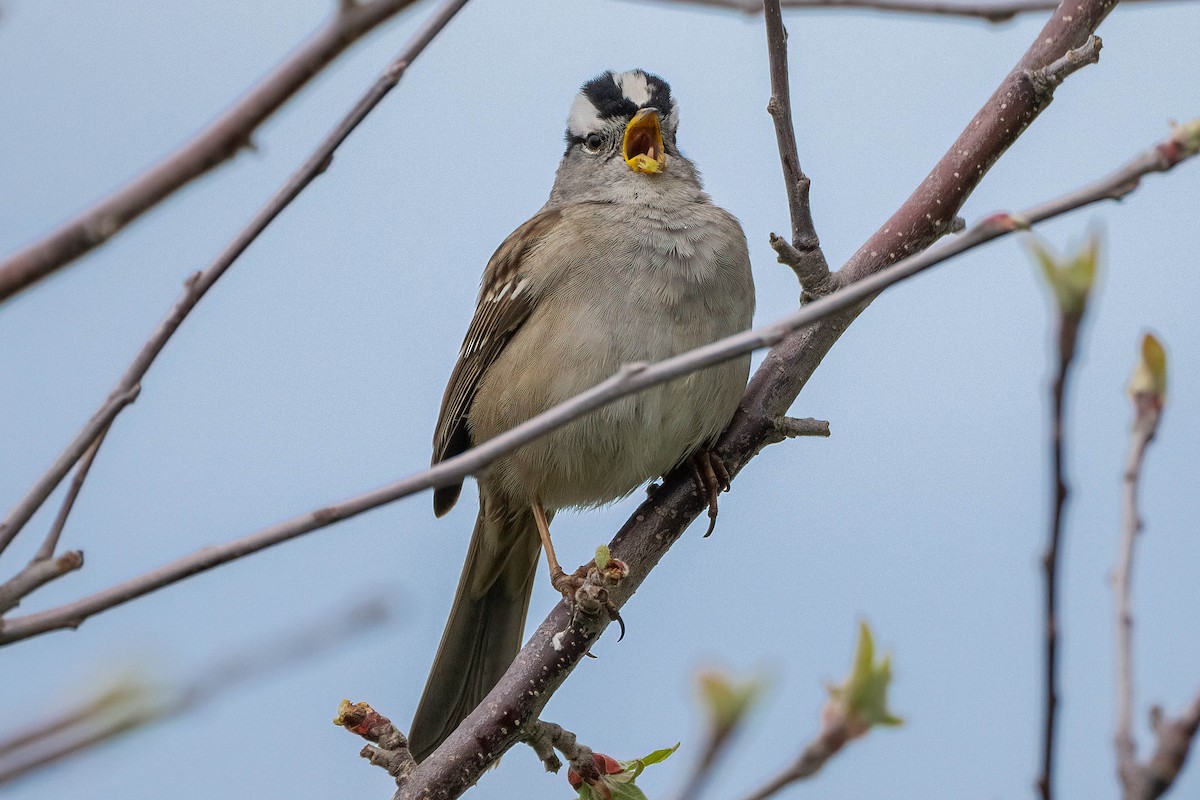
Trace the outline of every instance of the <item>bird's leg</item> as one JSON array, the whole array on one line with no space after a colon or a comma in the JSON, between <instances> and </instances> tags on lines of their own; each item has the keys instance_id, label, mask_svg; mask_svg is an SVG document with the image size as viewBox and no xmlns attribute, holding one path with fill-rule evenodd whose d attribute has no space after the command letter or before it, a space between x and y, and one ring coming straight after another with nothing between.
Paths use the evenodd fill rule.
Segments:
<instances>
[{"instance_id":1,"label":"bird's leg","mask_svg":"<svg viewBox=\"0 0 1200 800\"><path fill-rule=\"evenodd\" d=\"M543 548L546 552L552 586L561 593L569 606L573 605L576 592L583 582L586 573L583 568L568 576L558 562L550 536L549 525L544 508L540 500L535 500L531 507Z\"/></svg>"},{"instance_id":2,"label":"bird's leg","mask_svg":"<svg viewBox=\"0 0 1200 800\"><path fill-rule=\"evenodd\" d=\"M704 537L710 536L714 529L718 512L718 496L721 491L728 491L730 484L730 475L722 459L712 450L702 449L695 452L688 460L698 487L707 497L709 524Z\"/></svg>"}]
</instances>

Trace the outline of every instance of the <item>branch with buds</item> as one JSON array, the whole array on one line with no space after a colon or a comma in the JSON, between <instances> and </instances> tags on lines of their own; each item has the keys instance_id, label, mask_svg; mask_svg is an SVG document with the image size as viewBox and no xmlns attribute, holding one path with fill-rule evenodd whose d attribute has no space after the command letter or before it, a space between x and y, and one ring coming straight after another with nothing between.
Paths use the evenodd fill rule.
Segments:
<instances>
[{"instance_id":1,"label":"branch with buds","mask_svg":"<svg viewBox=\"0 0 1200 800\"><path fill-rule=\"evenodd\" d=\"M1140 356L1129 385L1129 393L1134 409L1134 420L1131 428L1129 453L1124 474L1123 527L1116 569L1113 578L1116 616L1117 720L1114 742L1118 761L1118 772L1126 800L1154 800L1169 790L1185 763L1200 724L1200 695L1178 718L1170 719L1157 705L1151 709L1150 718L1157 746L1146 762L1138 761L1133 731L1134 697L1131 592L1133 565L1136 541L1144 528L1138 502L1141 474L1146 452L1155 437L1167 397L1167 357L1161 342L1150 333L1142 339Z\"/></svg>"},{"instance_id":2,"label":"branch with buds","mask_svg":"<svg viewBox=\"0 0 1200 800\"><path fill-rule=\"evenodd\" d=\"M1071 258L1059 258L1035 240L1033 251L1053 292L1057 314L1057 366L1051 389L1052 422L1051 429L1052 484L1052 506L1048 541L1042 564L1045 576L1044 619L1045 653L1044 689L1045 693L1042 739L1042 758L1038 786L1044 800L1051 800L1053 793L1054 750L1058 700L1058 679L1057 670L1059 627L1058 614L1059 564L1068 491L1065 476L1064 440L1067 386L1075 356L1079 331L1095 281L1098 257L1098 243L1094 238Z\"/></svg>"},{"instance_id":3,"label":"branch with buds","mask_svg":"<svg viewBox=\"0 0 1200 800\"><path fill-rule=\"evenodd\" d=\"M841 684L829 688L830 696L821 714L821 728L816 738L809 743L791 765L759 789L747 796L746 800L766 800L793 783L813 776L819 772L831 758L849 743L864 736L875 726L897 726L902 721L888 710L887 694L891 679L890 658L886 655L876 663L873 637L867 623L861 622L859 629L859 638L850 674Z\"/></svg>"}]
</instances>

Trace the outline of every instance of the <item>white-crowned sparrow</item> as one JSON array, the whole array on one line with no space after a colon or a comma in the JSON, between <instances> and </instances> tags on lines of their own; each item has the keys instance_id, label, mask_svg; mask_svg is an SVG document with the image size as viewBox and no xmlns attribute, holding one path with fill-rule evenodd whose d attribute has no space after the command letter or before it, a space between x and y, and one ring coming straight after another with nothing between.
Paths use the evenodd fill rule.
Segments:
<instances>
[{"instance_id":1,"label":"white-crowned sparrow","mask_svg":"<svg viewBox=\"0 0 1200 800\"><path fill-rule=\"evenodd\" d=\"M583 86L568 114L567 145L547 204L500 245L485 269L478 305L445 392L434 440L434 464L460 453L599 383L628 362L660 360L750 327L755 295L745 236L736 218L710 202L693 164L676 149L678 108L666 81L640 70L603 74ZM747 381L749 357L718 365L611 403L501 458L479 475L480 509L453 608L410 732L411 750L419 760L433 750L494 686L519 649L540 547L545 545L554 585L563 591L565 578L551 547L548 525L556 508L600 505L616 500L710 446L732 417ZM436 490L433 504L438 517L451 510L462 484Z\"/></svg>"}]
</instances>

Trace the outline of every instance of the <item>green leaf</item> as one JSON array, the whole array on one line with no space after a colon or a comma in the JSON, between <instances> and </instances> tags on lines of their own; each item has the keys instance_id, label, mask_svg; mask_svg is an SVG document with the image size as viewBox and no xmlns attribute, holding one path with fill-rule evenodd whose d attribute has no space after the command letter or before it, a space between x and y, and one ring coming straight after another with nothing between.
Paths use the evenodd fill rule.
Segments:
<instances>
[{"instance_id":1,"label":"green leaf","mask_svg":"<svg viewBox=\"0 0 1200 800\"><path fill-rule=\"evenodd\" d=\"M645 766L649 766L664 761L677 751L682 743L677 742L674 746L657 750L638 760Z\"/></svg>"},{"instance_id":2,"label":"green leaf","mask_svg":"<svg viewBox=\"0 0 1200 800\"><path fill-rule=\"evenodd\" d=\"M1062 313L1079 316L1083 314L1096 278L1099 249L1099 239L1094 234L1075 254L1065 257L1060 257L1035 238L1031 238L1031 251L1041 267L1047 282L1051 286Z\"/></svg>"},{"instance_id":3,"label":"green leaf","mask_svg":"<svg viewBox=\"0 0 1200 800\"><path fill-rule=\"evenodd\" d=\"M1141 357L1135 366L1128 390L1135 399L1140 395L1153 397L1161 402L1165 397L1167 388L1167 360L1165 350L1159 339L1150 333L1146 333L1143 338L1141 349Z\"/></svg>"},{"instance_id":4,"label":"green leaf","mask_svg":"<svg viewBox=\"0 0 1200 800\"><path fill-rule=\"evenodd\" d=\"M682 743L678 742L672 747L657 750L642 758L619 762L624 772L608 776L618 782L631 782L635 779L644 771L645 767L664 761L678 749Z\"/></svg>"},{"instance_id":5,"label":"green leaf","mask_svg":"<svg viewBox=\"0 0 1200 800\"><path fill-rule=\"evenodd\" d=\"M1200 118L1181 124L1172 124L1172 139L1182 150L1181 156L1186 158L1200 153Z\"/></svg>"},{"instance_id":6,"label":"green leaf","mask_svg":"<svg viewBox=\"0 0 1200 800\"><path fill-rule=\"evenodd\" d=\"M606 545L601 545L596 548L595 555L595 563L597 570L603 572L611 557L610 548Z\"/></svg>"},{"instance_id":7,"label":"green leaf","mask_svg":"<svg viewBox=\"0 0 1200 800\"><path fill-rule=\"evenodd\" d=\"M711 723L716 730L731 731L752 707L762 693L766 682L762 678L756 677L743 681L734 680L724 673L714 670L707 670L698 676L701 697L707 706Z\"/></svg>"},{"instance_id":8,"label":"green leaf","mask_svg":"<svg viewBox=\"0 0 1200 800\"><path fill-rule=\"evenodd\" d=\"M873 636L867 624L864 620L859 627L859 637L850 674L842 684L830 688L831 702L844 721L857 733L864 733L874 725L899 725L902 721L887 709L887 693L891 678L890 656L885 656L876 664Z\"/></svg>"}]
</instances>

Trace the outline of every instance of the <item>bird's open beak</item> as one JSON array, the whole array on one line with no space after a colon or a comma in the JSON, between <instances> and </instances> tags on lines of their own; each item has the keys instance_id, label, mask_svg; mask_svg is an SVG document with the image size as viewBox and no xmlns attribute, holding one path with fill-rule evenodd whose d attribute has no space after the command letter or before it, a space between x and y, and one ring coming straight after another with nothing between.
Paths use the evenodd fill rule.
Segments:
<instances>
[{"instance_id":1,"label":"bird's open beak","mask_svg":"<svg viewBox=\"0 0 1200 800\"><path fill-rule=\"evenodd\" d=\"M652 108L645 108L638 111L625 129L623 141L623 157L630 168L639 173L657 173L665 170L667 161L663 146L658 111Z\"/></svg>"}]
</instances>

